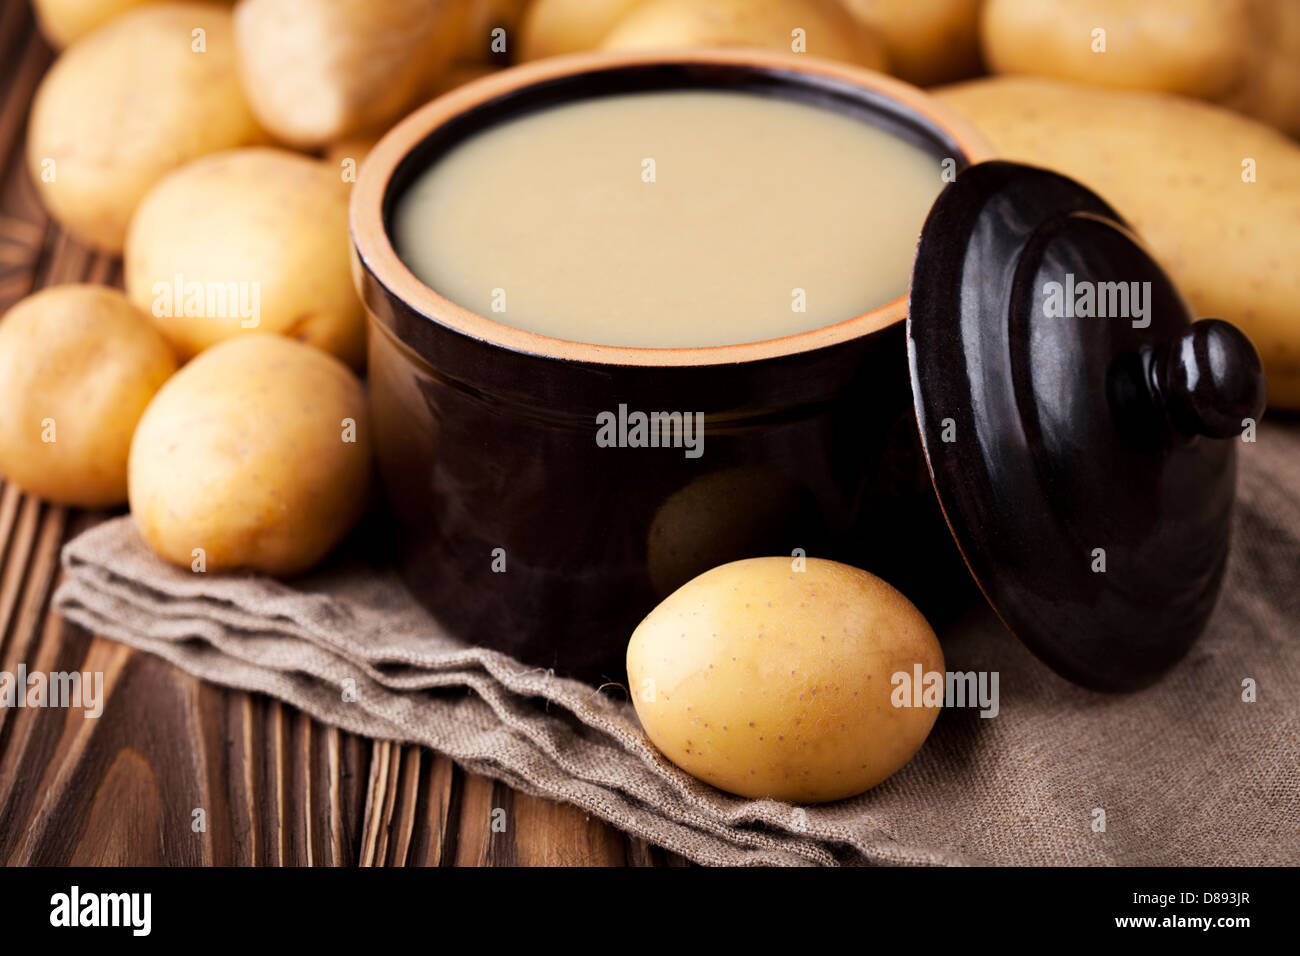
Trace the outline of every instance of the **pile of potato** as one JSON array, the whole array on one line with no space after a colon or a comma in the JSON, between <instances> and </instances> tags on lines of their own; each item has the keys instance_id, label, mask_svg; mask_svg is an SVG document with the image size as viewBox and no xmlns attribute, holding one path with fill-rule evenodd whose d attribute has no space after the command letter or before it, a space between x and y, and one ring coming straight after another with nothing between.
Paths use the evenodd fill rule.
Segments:
<instances>
[{"instance_id":1,"label":"pile of potato","mask_svg":"<svg viewBox=\"0 0 1300 956\"><path fill-rule=\"evenodd\" d=\"M364 318L350 279L346 207L350 183L368 146L408 110L460 83L514 62L585 50L638 50L705 45L754 46L836 58L929 86L967 80L938 94L975 121L1008 157L1059 169L1095 187L1133 221L1199 313L1232 319L1252 337L1264 357L1272 406L1300 410L1300 274L1294 266L1300 215L1300 87L1300 2L1264 0L788 0L32 0L44 35L61 51L32 103L26 144L31 179L50 214L72 237L124 259L124 291L82 286L47 288L16 305L0 323L0 473L30 492L69 506L112 507L128 501L147 541L168 560L204 569L251 568L284 575L301 571L329 552L363 510L370 481L369 437L363 389Z\"/></svg>"},{"instance_id":2,"label":"pile of potato","mask_svg":"<svg viewBox=\"0 0 1300 956\"><path fill-rule=\"evenodd\" d=\"M45 289L14 306L0 324L0 472L23 488L59 504L103 508L128 503L144 538L163 558L201 571L248 570L291 576L316 564L344 537L365 509L372 476L368 407L358 375L365 363L364 314L351 282L347 213L349 186L365 144L416 103L435 92L457 56L474 48L468 30L487 36L519 4L454 0L245 0L239 3L35 0L39 20L50 41L65 48L43 80L31 107L27 152L30 175L46 207L67 233L123 260L124 291L78 284Z\"/></svg>"}]
</instances>

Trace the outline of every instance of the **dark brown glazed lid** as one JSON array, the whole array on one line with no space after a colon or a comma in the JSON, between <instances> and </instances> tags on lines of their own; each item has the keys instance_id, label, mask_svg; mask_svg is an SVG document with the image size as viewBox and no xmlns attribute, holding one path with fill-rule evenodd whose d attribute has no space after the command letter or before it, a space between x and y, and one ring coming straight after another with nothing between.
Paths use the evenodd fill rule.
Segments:
<instances>
[{"instance_id":1,"label":"dark brown glazed lid","mask_svg":"<svg viewBox=\"0 0 1300 956\"><path fill-rule=\"evenodd\" d=\"M1012 163L990 162L971 166L941 193L924 226L913 268L907 326L909 360L918 424L933 483L953 536L984 594L1009 629L1051 668L1077 683L1100 690L1134 689L1151 683L1183 655L1205 627L1224 576L1235 481L1236 447L1247 419L1258 419L1264 404L1263 376L1257 355L1245 336L1225 321L1193 321L1177 290L1112 208L1085 187L1056 173ZM1123 302L1121 288L1141 295Z\"/></svg>"}]
</instances>

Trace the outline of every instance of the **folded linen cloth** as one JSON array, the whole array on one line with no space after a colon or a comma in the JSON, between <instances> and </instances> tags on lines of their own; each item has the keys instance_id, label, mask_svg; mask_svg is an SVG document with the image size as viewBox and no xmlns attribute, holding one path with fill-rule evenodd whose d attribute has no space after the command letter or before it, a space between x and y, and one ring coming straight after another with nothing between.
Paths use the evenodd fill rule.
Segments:
<instances>
[{"instance_id":1,"label":"folded linen cloth","mask_svg":"<svg viewBox=\"0 0 1300 956\"><path fill-rule=\"evenodd\" d=\"M941 633L948 670L999 672L998 716L983 719L975 709L945 710L922 751L894 777L858 798L807 808L731 796L696 781L665 761L644 738L622 687L596 688L525 665L451 635L412 599L393 571L350 550L316 572L285 584L264 577L197 574L167 565L152 555L126 517L97 526L69 543L64 552L65 578L54 599L60 612L84 627L156 655L215 684L263 692L353 733L430 746L477 772L524 791L573 804L635 835L704 864L1294 864L1300 861L1300 516L1300 423L1265 424L1255 444L1243 444L1233 548L1223 592L1207 632L1180 664L1151 689L1121 696L1087 692L1052 674L1003 630L986 607L975 608Z\"/></svg>"}]
</instances>

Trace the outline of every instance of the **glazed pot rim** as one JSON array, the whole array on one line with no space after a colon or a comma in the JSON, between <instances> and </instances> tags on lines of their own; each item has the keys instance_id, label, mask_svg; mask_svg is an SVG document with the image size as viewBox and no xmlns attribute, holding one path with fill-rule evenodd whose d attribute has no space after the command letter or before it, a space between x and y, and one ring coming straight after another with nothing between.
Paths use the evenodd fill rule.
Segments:
<instances>
[{"instance_id":1,"label":"glazed pot rim","mask_svg":"<svg viewBox=\"0 0 1300 956\"><path fill-rule=\"evenodd\" d=\"M682 348L657 348L599 345L554 338L503 324L459 306L418 279L397 255L386 226L386 211L394 178L405 161L445 124L515 92L582 75L660 66L737 68L798 87L817 81L833 83L842 94L874 93L956 147L959 166L994 158L993 148L971 125L921 89L872 70L807 55L754 49L701 48L685 50L634 52L597 52L550 58L504 70L463 85L414 111L385 134L369 153L352 188L349 216L355 267L368 272L387 292L427 319L465 335L514 351L594 364L633 366L703 366L759 361L817 350L873 333L906 319L907 292L866 312L840 322L791 335L745 343Z\"/></svg>"}]
</instances>

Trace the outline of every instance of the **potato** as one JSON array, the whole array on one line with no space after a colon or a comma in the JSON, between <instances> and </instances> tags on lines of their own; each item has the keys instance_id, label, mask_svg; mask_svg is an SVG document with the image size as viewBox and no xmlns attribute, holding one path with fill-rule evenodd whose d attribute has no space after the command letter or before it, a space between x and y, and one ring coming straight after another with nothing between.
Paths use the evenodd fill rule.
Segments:
<instances>
[{"instance_id":1,"label":"potato","mask_svg":"<svg viewBox=\"0 0 1300 956\"><path fill-rule=\"evenodd\" d=\"M851 14L879 34L883 42L891 73L911 83L926 85L962 79L982 72L979 44L979 16L981 0L841 0Z\"/></svg>"},{"instance_id":2,"label":"potato","mask_svg":"<svg viewBox=\"0 0 1300 956\"><path fill-rule=\"evenodd\" d=\"M118 290L90 285L74 284L47 288L18 302L0 322L0 472L21 488L55 503L92 508L116 506L127 500L127 460L132 434L151 397L176 369L176 360L162 337Z\"/></svg>"},{"instance_id":3,"label":"potato","mask_svg":"<svg viewBox=\"0 0 1300 956\"><path fill-rule=\"evenodd\" d=\"M119 14L149 0L33 0L33 8L42 33L53 47L62 48L79 39Z\"/></svg>"},{"instance_id":4,"label":"potato","mask_svg":"<svg viewBox=\"0 0 1300 956\"><path fill-rule=\"evenodd\" d=\"M145 541L166 561L205 571L253 570L288 577L313 567L338 544L364 512L369 485L371 438L364 395L359 382L341 362L318 350L275 335L250 335L222 343L190 362L163 387L144 412L129 451L130 510Z\"/></svg>"},{"instance_id":5,"label":"potato","mask_svg":"<svg viewBox=\"0 0 1300 956\"><path fill-rule=\"evenodd\" d=\"M230 11L206 4L160 2L125 13L62 53L42 81L33 102L28 135L28 166L43 204L67 231L79 239L112 252L120 252L131 213L144 193L169 170L203 154L264 139L245 101L236 78Z\"/></svg>"},{"instance_id":6,"label":"potato","mask_svg":"<svg viewBox=\"0 0 1300 956\"><path fill-rule=\"evenodd\" d=\"M364 360L363 311L351 282L347 210L349 192L340 167L270 147L252 147L207 156L169 174L145 197L131 223L125 250L124 274L127 293L136 306L151 316L182 357L189 357L224 339L253 331L276 332L320 347L359 369Z\"/></svg>"},{"instance_id":7,"label":"potato","mask_svg":"<svg viewBox=\"0 0 1300 956\"><path fill-rule=\"evenodd\" d=\"M550 56L579 52L596 48L623 16L647 0L535 0L529 6L522 26L521 55L523 60L532 60Z\"/></svg>"},{"instance_id":8,"label":"potato","mask_svg":"<svg viewBox=\"0 0 1300 956\"><path fill-rule=\"evenodd\" d=\"M1067 5L1055 0L989 0L982 17L985 58L996 72L1040 75L1105 87L1140 89L1199 97L1226 105L1268 122L1292 134L1300 134L1300 4L1292 0L1110 0L1075 0ZM1097 30L1104 30L1105 52L1097 51Z\"/></svg>"},{"instance_id":9,"label":"potato","mask_svg":"<svg viewBox=\"0 0 1300 956\"><path fill-rule=\"evenodd\" d=\"M256 117L278 138L297 147L316 147L358 133L375 131L400 116L418 97L421 88L448 67L463 35L467 6L464 0L242 0L234 13L239 55L239 74Z\"/></svg>"},{"instance_id":10,"label":"potato","mask_svg":"<svg viewBox=\"0 0 1300 956\"><path fill-rule=\"evenodd\" d=\"M1056 169L1091 187L1127 218L1172 278L1198 317L1217 316L1237 324L1253 341L1263 360L1271 406L1300 410L1300 321L1295 312L1300 296L1300 273L1295 264L1296 237L1300 235L1300 146L1265 125L1192 99L1141 92L1103 90L1039 79L1010 77L979 80L937 91L940 98L971 120L1006 158ZM1253 161L1255 182L1242 181Z\"/></svg>"},{"instance_id":11,"label":"potato","mask_svg":"<svg viewBox=\"0 0 1300 956\"><path fill-rule=\"evenodd\" d=\"M53 47L64 48L126 11L154 0L31 0L42 33ZM204 0L204 2L219 3L229 7L235 0Z\"/></svg>"},{"instance_id":12,"label":"potato","mask_svg":"<svg viewBox=\"0 0 1300 956\"><path fill-rule=\"evenodd\" d=\"M639 50L707 46L749 46L799 52L845 61L875 69L884 69L886 55L876 34L846 13L837 0L648 0L622 17L599 45L610 50ZM803 30L804 50L796 50L793 33L796 29Z\"/></svg>"},{"instance_id":13,"label":"potato","mask_svg":"<svg viewBox=\"0 0 1300 956\"><path fill-rule=\"evenodd\" d=\"M831 561L807 558L805 570L795 570L791 557L744 559L714 568L682 586L654 609L634 631L627 651L627 668L635 709L648 737L670 762L707 783L740 796L805 803L826 802L862 793L898 771L919 749L937 718L939 706L894 706L893 674L943 673L943 654L933 631L918 610L895 589L867 572Z\"/></svg>"}]
</instances>

